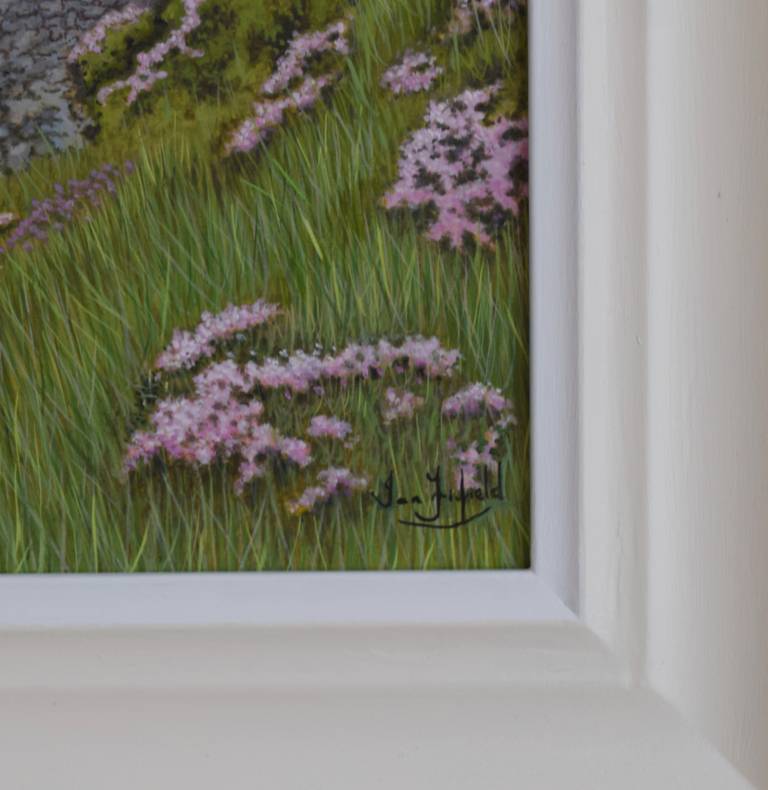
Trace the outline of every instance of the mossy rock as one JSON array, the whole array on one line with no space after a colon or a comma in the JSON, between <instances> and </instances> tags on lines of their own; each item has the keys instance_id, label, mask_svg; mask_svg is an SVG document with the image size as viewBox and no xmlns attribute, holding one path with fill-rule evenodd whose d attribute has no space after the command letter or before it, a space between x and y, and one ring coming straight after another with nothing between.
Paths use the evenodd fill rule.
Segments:
<instances>
[{"instance_id":1,"label":"mossy rock","mask_svg":"<svg viewBox=\"0 0 768 790\"><path fill-rule=\"evenodd\" d=\"M117 79L123 78L133 71L136 65L136 54L148 49L167 35L171 28L164 15L168 3L163 3L142 15L135 23L119 27L108 31L100 53L86 53L77 61L77 71L85 99L94 99L99 88Z\"/></svg>"},{"instance_id":2,"label":"mossy rock","mask_svg":"<svg viewBox=\"0 0 768 790\"><path fill-rule=\"evenodd\" d=\"M136 56L163 39L180 24L184 11L182 0L169 0L145 15L134 24L109 32L101 53L89 53L78 62L82 101L86 105L102 136L126 135L140 117L145 133L161 135L170 132L172 124L198 124L201 135L216 136L214 118L234 117L245 114L294 33L319 29L343 16L349 5L341 0L209 0L199 8L201 23L188 37L188 45L205 53L199 58L192 58L177 52L170 53L161 67L169 75L129 106L125 102L126 91L115 91L103 106L96 99L98 90L116 80L128 77L136 69ZM318 61L317 68L327 65Z\"/></svg>"}]
</instances>

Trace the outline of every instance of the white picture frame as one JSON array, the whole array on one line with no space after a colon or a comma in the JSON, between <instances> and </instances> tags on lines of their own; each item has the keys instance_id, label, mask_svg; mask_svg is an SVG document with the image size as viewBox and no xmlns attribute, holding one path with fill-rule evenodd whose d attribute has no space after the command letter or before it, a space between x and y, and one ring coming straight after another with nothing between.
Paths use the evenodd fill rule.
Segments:
<instances>
[{"instance_id":1,"label":"white picture frame","mask_svg":"<svg viewBox=\"0 0 768 790\"><path fill-rule=\"evenodd\" d=\"M648 51L658 2L530 0L532 183L533 568L529 571L479 572L5 577L0 580L0 741L13 747L5 772L9 787L102 787L110 771L108 786L210 787L212 782L245 787L506 787L515 778L521 787L662 787L733 788L750 786L712 744L693 731L700 724L682 700L677 703L694 727L656 697L646 662L649 649L648 494L649 424L648 273L649 72ZM723 751L722 733L709 733Z\"/></svg>"}]
</instances>

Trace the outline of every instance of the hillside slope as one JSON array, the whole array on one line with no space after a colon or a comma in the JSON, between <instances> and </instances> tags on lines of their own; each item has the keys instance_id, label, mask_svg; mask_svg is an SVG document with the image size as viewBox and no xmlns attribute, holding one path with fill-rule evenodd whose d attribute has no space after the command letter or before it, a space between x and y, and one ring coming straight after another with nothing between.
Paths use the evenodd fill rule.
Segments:
<instances>
[{"instance_id":1,"label":"hillside slope","mask_svg":"<svg viewBox=\"0 0 768 790\"><path fill-rule=\"evenodd\" d=\"M363 0L355 4L285 0L173 1L115 29L75 62L83 100L101 129L88 148L35 161L27 171L0 181L1 209L17 215L0 236L0 570L12 572L524 567L529 547L528 318L525 121L527 96L525 10L508 3L485 12L482 2L459 8L444 0ZM389 479L404 497L419 496L428 511L438 465L447 488L477 472L480 487L501 486L484 516L456 529L415 528L412 505L383 508ZM204 313L261 301L280 309L269 321L217 326L212 335L176 335L205 347L191 365L164 371L157 360L177 329L193 333ZM198 376L230 364L225 415L258 402L252 422L222 434L218 405L203 402ZM430 145L442 146L443 171L468 158L453 175L406 172L419 159L417 130L429 128L429 102L435 102ZM103 89L131 76L152 51L162 54L148 90ZM243 122L271 113L265 135L246 151L230 142ZM435 58L414 68L435 75L401 80L409 66L383 77L410 50ZM265 368L300 363L302 384L268 378ZM328 47L304 36L343 22L346 46L333 34ZM464 204L440 202L442 176L468 195ZM372 353L352 376L328 362L348 351L347 363ZM445 501L440 523L455 521L456 504ZM230 378L261 366L247 387ZM295 96L327 77L310 101ZM322 469L347 470L350 478L321 476ZM307 374L313 360L326 360L320 374ZM158 426L164 403L172 425ZM473 384L484 386L450 402Z\"/></svg>"}]
</instances>

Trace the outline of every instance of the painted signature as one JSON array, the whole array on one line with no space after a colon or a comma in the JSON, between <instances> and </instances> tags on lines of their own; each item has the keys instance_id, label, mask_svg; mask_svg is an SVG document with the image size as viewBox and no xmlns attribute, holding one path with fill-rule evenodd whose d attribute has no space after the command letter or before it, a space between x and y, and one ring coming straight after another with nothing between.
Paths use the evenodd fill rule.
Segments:
<instances>
[{"instance_id":1,"label":"painted signature","mask_svg":"<svg viewBox=\"0 0 768 790\"><path fill-rule=\"evenodd\" d=\"M405 510L406 517L398 517L398 523L413 527L449 530L464 526L482 517L492 510L492 502L504 500L503 491L502 466L499 462L496 483L493 485L487 468L483 468L482 486L469 488L465 487L463 471L460 476L458 488L445 487L440 466L436 467L433 473L426 472L426 479L433 491L425 503L419 495L403 496L397 489L394 473L392 470L380 485L379 492L369 491L379 508L386 510L396 509L398 515ZM482 508L471 513L473 503L477 503Z\"/></svg>"}]
</instances>

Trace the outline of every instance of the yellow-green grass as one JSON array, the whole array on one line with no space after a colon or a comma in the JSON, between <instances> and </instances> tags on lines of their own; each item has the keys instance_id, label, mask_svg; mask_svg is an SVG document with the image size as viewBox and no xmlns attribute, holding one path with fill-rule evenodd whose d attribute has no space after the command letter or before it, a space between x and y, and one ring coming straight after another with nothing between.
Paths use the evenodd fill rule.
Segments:
<instances>
[{"instance_id":1,"label":"yellow-green grass","mask_svg":"<svg viewBox=\"0 0 768 790\"><path fill-rule=\"evenodd\" d=\"M524 567L529 544L528 325L527 227L524 220L506 225L494 251L449 252L426 240L413 217L385 212L379 199L396 175L399 146L410 129L419 127L429 96L394 98L379 88L380 73L404 48L429 39L448 71L432 97L452 96L465 86L503 77L508 111L524 112L524 20L503 21L470 40L437 43L431 28L446 15L447 4L430 0L366 0L355 5L354 51L328 103L307 117L295 117L260 154L223 162L216 151L219 117L234 111L220 96L201 107L199 128L174 118L172 84L159 87L151 119L133 118L123 135L105 135L88 149L37 162L26 174L0 182L12 207L23 210L29 198L44 196L54 181L85 173L97 162L131 156L138 164L113 201L28 254L19 250L0 258L0 568L4 572L473 568ZM487 516L463 528L446 532L408 528L359 495L299 519L287 514L284 504L309 478L293 471L277 470L242 497L233 494L234 470L148 469L125 480L120 471L129 428L136 415L136 388L175 327L193 327L202 312L261 297L281 303L288 311L258 345L261 351L341 345L351 341L424 334L462 351L459 381L489 381L514 401L519 424L501 443L506 498ZM353 386L333 403L362 435L343 463L377 481L392 470L407 493L427 492L425 474L435 463L445 430L434 407L413 422L384 426L378 416L385 382ZM297 431L313 414L329 411L316 402L284 404L282 424ZM448 388L433 387L434 403Z\"/></svg>"}]
</instances>

